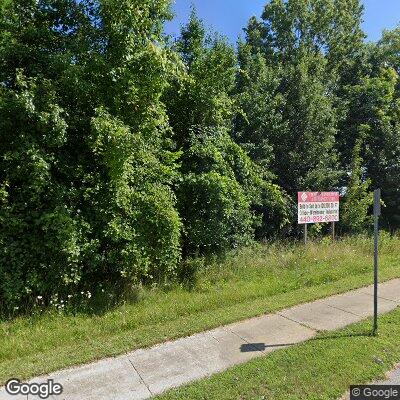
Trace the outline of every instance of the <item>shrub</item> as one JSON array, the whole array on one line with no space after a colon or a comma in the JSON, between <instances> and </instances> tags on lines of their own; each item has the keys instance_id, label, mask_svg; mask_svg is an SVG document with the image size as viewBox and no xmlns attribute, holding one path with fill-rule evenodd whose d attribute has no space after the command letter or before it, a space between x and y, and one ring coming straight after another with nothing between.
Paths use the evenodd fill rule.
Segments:
<instances>
[{"instance_id":1,"label":"shrub","mask_svg":"<svg viewBox=\"0 0 400 400\"><path fill-rule=\"evenodd\" d=\"M287 203L285 197L278 187L272 184L265 173L250 159L242 148L238 145L225 133L207 129L197 129L190 133L189 146L182 156L182 180L178 189L178 204L185 228L185 250L191 252L209 253L243 245L248 243L254 239L255 231L258 228L260 236L266 235L277 226L283 226L287 221Z\"/></svg>"},{"instance_id":2,"label":"shrub","mask_svg":"<svg viewBox=\"0 0 400 400\"><path fill-rule=\"evenodd\" d=\"M341 223L345 230L355 233L361 233L367 229L371 224L372 218L369 214L373 201L373 195L369 190L371 182L370 179L365 179L363 175L362 162L363 161L360 155L361 150L362 140L358 139L353 150L352 164L350 176L344 203L342 209Z\"/></svg>"},{"instance_id":3,"label":"shrub","mask_svg":"<svg viewBox=\"0 0 400 400\"><path fill-rule=\"evenodd\" d=\"M115 1L75 1L61 0L54 3L16 0L1 5L0 26L0 308L10 310L23 305L31 306L39 298L43 306L54 300L61 305L72 295L91 292L101 285L122 291L123 287L145 279L160 279L173 274L180 259L180 237L181 225L171 187L176 175L175 167L178 153L172 152L168 137L171 132L161 98L168 76L175 73L169 53L161 44L163 39L162 23L169 15L169 0Z\"/></svg>"},{"instance_id":4,"label":"shrub","mask_svg":"<svg viewBox=\"0 0 400 400\"><path fill-rule=\"evenodd\" d=\"M235 180L215 172L210 172L202 174L189 174L184 177L180 189L180 207L185 216L184 217L186 244L190 251L198 251L202 253L207 253L241 245L248 243L253 238L253 229L254 217L251 212L249 201L240 185Z\"/></svg>"}]
</instances>

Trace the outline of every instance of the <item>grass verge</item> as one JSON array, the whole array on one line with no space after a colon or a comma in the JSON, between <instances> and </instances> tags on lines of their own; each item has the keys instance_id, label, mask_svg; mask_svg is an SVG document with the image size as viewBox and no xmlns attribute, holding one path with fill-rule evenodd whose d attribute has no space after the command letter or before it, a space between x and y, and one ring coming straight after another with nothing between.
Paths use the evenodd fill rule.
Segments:
<instances>
[{"instance_id":1,"label":"grass verge","mask_svg":"<svg viewBox=\"0 0 400 400\"><path fill-rule=\"evenodd\" d=\"M391 370L395 364L400 361L400 308L381 317L379 337L370 336L372 321L368 320L338 331L322 334L307 342L271 353L267 356L256 359L206 379L166 393L158 397L159 400L201 400L244 400L248 399L255 400L269 399L274 400L330 400L339 399L349 389L350 385L367 384L384 377L385 372Z\"/></svg>"},{"instance_id":2,"label":"grass verge","mask_svg":"<svg viewBox=\"0 0 400 400\"><path fill-rule=\"evenodd\" d=\"M334 244L327 241L310 244L306 247L299 245L285 245L254 246L229 255L224 261L215 261L203 266L198 272L196 282L191 290L180 287L141 289L138 300L97 315L78 314L74 315L47 312L0 322L0 385L12 377L23 379L51 372L61 368L119 354L132 349L148 346L225 324L270 312L370 284L372 279L372 248L370 238L347 238ZM400 238L382 236L381 243L380 279L386 280L400 276Z\"/></svg>"}]
</instances>

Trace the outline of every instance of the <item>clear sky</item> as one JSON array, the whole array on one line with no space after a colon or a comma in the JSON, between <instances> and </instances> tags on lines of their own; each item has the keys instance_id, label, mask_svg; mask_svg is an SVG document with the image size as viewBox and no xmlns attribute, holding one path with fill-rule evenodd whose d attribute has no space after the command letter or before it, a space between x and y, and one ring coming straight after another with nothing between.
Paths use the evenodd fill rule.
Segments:
<instances>
[{"instance_id":1,"label":"clear sky","mask_svg":"<svg viewBox=\"0 0 400 400\"><path fill-rule=\"evenodd\" d=\"M235 42L250 17L254 15L259 17L267 0L175 0L174 5L175 19L167 24L166 33L176 35L180 31L180 26L187 21L190 11L191 4L194 4L200 17L213 29L229 37L232 42ZM396 25L400 23L400 0L363 0L365 8L364 22L363 27L368 36L368 40L374 41L380 38L383 28L393 29Z\"/></svg>"}]
</instances>

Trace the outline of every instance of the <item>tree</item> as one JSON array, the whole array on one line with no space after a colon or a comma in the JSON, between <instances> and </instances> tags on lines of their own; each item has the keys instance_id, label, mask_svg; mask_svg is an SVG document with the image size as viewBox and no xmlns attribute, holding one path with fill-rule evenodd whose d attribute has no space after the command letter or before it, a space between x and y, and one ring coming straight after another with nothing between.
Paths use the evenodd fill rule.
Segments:
<instances>
[{"instance_id":1,"label":"tree","mask_svg":"<svg viewBox=\"0 0 400 400\"><path fill-rule=\"evenodd\" d=\"M233 118L237 109L236 99L232 96L237 72L237 60L233 49L223 38L207 35L203 24L194 11L188 25L183 27L181 35L174 47L180 54L186 73L179 79L174 80L165 98L176 144L182 150L181 167L182 178L177 188L178 207L184 223L185 241L185 251L207 253L245 244L254 239L255 233L263 235L286 222L287 212L286 200L280 190L272 184L270 174L261 170L233 140L231 136ZM276 224L272 225L272 217L276 218Z\"/></svg>"},{"instance_id":2,"label":"tree","mask_svg":"<svg viewBox=\"0 0 400 400\"><path fill-rule=\"evenodd\" d=\"M237 61L234 50L223 37L207 34L203 23L198 17L193 8L189 23L182 28L181 35L175 44L173 49L177 51L181 58L184 72L171 82L171 86L164 99L167 106L169 119L173 129L175 141L178 147L185 148L191 127L214 127L226 131L230 129L235 108L235 102L231 95L234 87Z\"/></svg>"},{"instance_id":3,"label":"tree","mask_svg":"<svg viewBox=\"0 0 400 400\"><path fill-rule=\"evenodd\" d=\"M328 74L334 75L346 70L352 62L353 56L362 47L365 36L361 28L363 8L359 0L271 0L265 7L262 17L264 25L264 44L265 52L281 62L290 62L296 58L299 49L306 49L315 55L324 54L328 60L327 67Z\"/></svg>"},{"instance_id":4,"label":"tree","mask_svg":"<svg viewBox=\"0 0 400 400\"><path fill-rule=\"evenodd\" d=\"M262 35L262 30L259 23L253 17L246 31L246 42L240 42L238 47L239 69L237 77L236 97L238 105L238 111L234 120L234 138L249 154L253 160L265 169L270 169L274 161L274 138L278 132L287 132L289 126L283 121L281 111L285 104L285 97L279 92L282 79L282 72L278 69L268 66L265 58L260 47L260 42Z\"/></svg>"},{"instance_id":5,"label":"tree","mask_svg":"<svg viewBox=\"0 0 400 400\"><path fill-rule=\"evenodd\" d=\"M398 74L400 74L400 26L399 26L393 30L384 30L382 37L378 42L376 47L377 53L375 56L375 61L381 66L391 67L395 69Z\"/></svg>"},{"instance_id":6,"label":"tree","mask_svg":"<svg viewBox=\"0 0 400 400\"><path fill-rule=\"evenodd\" d=\"M171 187L176 175L176 156L169 144L170 129L161 96L167 79L174 71L169 52L163 44L163 21L169 17L169 0L78 1L66 0L32 1L14 0L3 5L0 17L0 202L0 243L3 249L0 258L0 302L10 309L23 303L32 303L39 294L47 303L53 295L62 299L81 290L94 290L107 283L119 288L142 279L158 279L171 274L180 258L180 236L181 224Z\"/></svg>"},{"instance_id":7,"label":"tree","mask_svg":"<svg viewBox=\"0 0 400 400\"><path fill-rule=\"evenodd\" d=\"M371 184L371 180L365 177L365 170L363 170L363 161L361 157L362 144L363 138L368 129L366 126L360 126L360 136L356 141L353 151L353 156L351 169L348 186L346 189L345 199L342 211L341 223L345 228L348 231L352 233L361 233L367 229L371 222L370 210L373 203L373 197L372 193L369 189Z\"/></svg>"},{"instance_id":8,"label":"tree","mask_svg":"<svg viewBox=\"0 0 400 400\"><path fill-rule=\"evenodd\" d=\"M335 106L336 99L335 90L339 70L346 53L345 49L338 48L336 29L340 29L342 37L346 37L346 41L359 40L360 33L355 28L358 13L357 2L337 13L343 3L338 1L274 0L266 5L261 21L251 19L246 30L246 43L240 47L241 61L243 74L247 79L241 78L238 85L239 99L247 100L250 92L254 97L252 105L244 103L245 113L254 117L245 119L240 116L237 128L238 141L246 148L252 149L251 153L256 161L262 160L271 161L271 171L277 175L279 185L293 195L299 188L321 190L336 187L340 175L335 148L335 137L337 132L338 116ZM256 117L263 118L257 129L252 125ZM251 114L251 106L256 110L257 117ZM260 70L260 79L252 70Z\"/></svg>"},{"instance_id":9,"label":"tree","mask_svg":"<svg viewBox=\"0 0 400 400\"><path fill-rule=\"evenodd\" d=\"M399 228L400 224L399 180L400 176L400 82L399 76L400 72L399 66L400 58L400 27L391 31L385 30L380 41L370 46L370 57L371 73L363 79L361 85L364 89L364 101L368 97L364 104L363 122L370 126L370 133L369 144L366 150L365 158L368 169L368 174L371 178L374 186L382 188L382 194L385 205L383 212L384 221L388 228L393 231Z\"/></svg>"},{"instance_id":10,"label":"tree","mask_svg":"<svg viewBox=\"0 0 400 400\"><path fill-rule=\"evenodd\" d=\"M359 84L348 87L349 109L347 131L347 145L354 143L361 128L366 132L362 153L366 175L371 180L373 188L381 188L383 200L388 205L383 210L383 216L387 225L392 229L397 228L400 220L399 213L399 188L398 181L400 174L399 156L400 152L400 129L399 98L396 89L398 85L399 78L395 70L391 68L379 68L376 73L366 77Z\"/></svg>"}]
</instances>

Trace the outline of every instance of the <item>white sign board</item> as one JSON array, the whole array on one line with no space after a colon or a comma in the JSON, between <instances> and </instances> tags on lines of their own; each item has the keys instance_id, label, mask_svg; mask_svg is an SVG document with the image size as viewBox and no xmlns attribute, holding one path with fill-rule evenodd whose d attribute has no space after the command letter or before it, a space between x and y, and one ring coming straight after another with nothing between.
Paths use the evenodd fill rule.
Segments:
<instances>
[{"instance_id":1,"label":"white sign board","mask_svg":"<svg viewBox=\"0 0 400 400\"><path fill-rule=\"evenodd\" d=\"M298 224L320 223L327 222L335 222L339 221L339 192L298 192Z\"/></svg>"}]
</instances>

